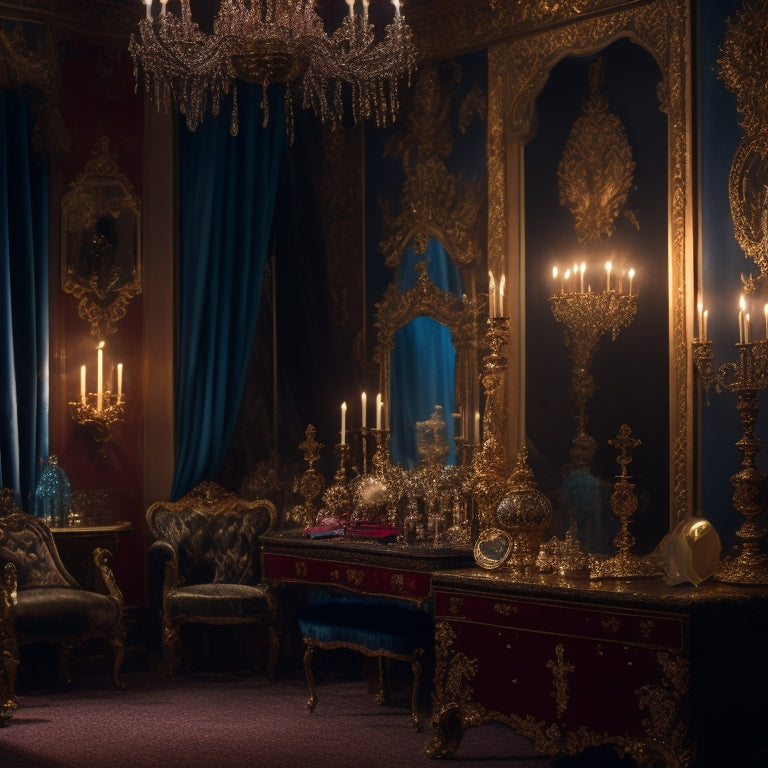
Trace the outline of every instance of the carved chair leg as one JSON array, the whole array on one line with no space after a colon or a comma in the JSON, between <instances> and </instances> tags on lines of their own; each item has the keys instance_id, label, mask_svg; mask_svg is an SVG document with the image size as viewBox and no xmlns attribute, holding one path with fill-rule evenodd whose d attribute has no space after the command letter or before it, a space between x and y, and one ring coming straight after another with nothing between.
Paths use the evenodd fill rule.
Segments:
<instances>
[{"instance_id":1,"label":"carved chair leg","mask_svg":"<svg viewBox=\"0 0 768 768\"><path fill-rule=\"evenodd\" d=\"M310 713L313 712L317 701L314 678L312 670L312 659L314 651L314 645L311 640L305 639L306 647L303 660L305 673L309 694L307 702L307 707Z\"/></svg>"},{"instance_id":2,"label":"carved chair leg","mask_svg":"<svg viewBox=\"0 0 768 768\"><path fill-rule=\"evenodd\" d=\"M59 660L59 680L61 684L70 685L71 681L69 672L71 652L75 646L75 643L64 643L59 646L59 652L58 656Z\"/></svg>"},{"instance_id":3,"label":"carved chair leg","mask_svg":"<svg viewBox=\"0 0 768 768\"><path fill-rule=\"evenodd\" d=\"M275 670L278 662L280 651L280 640L277 628L272 623L268 627L268 633L269 653L266 672L268 680L273 681L275 676Z\"/></svg>"},{"instance_id":4,"label":"carved chair leg","mask_svg":"<svg viewBox=\"0 0 768 768\"><path fill-rule=\"evenodd\" d=\"M389 698L390 691L389 687L390 669L390 658L379 654L377 658L378 664L378 681L379 685L377 693L375 697L375 701L380 704L387 702Z\"/></svg>"},{"instance_id":5,"label":"carved chair leg","mask_svg":"<svg viewBox=\"0 0 768 768\"><path fill-rule=\"evenodd\" d=\"M110 643L112 647L113 657L113 667L112 672L114 684L117 688L124 689L125 684L120 674L121 669L125 653L124 633L115 636L111 638Z\"/></svg>"},{"instance_id":6,"label":"carved chair leg","mask_svg":"<svg viewBox=\"0 0 768 768\"><path fill-rule=\"evenodd\" d=\"M176 670L180 641L179 627L172 623L166 622L163 627L162 634L162 639L163 651L167 675L169 678L173 676Z\"/></svg>"},{"instance_id":7,"label":"carved chair leg","mask_svg":"<svg viewBox=\"0 0 768 768\"><path fill-rule=\"evenodd\" d=\"M411 668L413 676L413 681L411 701L412 715L412 719L415 726L418 731L422 731L422 726L419 714L418 698L422 668L420 661L414 658L411 662Z\"/></svg>"}]
</instances>

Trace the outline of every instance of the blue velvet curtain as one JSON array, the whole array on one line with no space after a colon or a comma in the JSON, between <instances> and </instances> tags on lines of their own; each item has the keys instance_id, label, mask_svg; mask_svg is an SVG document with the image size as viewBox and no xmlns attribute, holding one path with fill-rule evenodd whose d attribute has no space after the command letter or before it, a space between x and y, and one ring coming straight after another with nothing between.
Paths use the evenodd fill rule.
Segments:
<instances>
[{"instance_id":1,"label":"blue velvet curtain","mask_svg":"<svg viewBox=\"0 0 768 768\"><path fill-rule=\"evenodd\" d=\"M0 436L0 485L15 489L17 502L26 508L43 457L49 454L48 422L49 418L48 212L48 170L46 160L32 152L31 141L32 126L26 103L13 92L0 90L0 401L3 409Z\"/></svg>"},{"instance_id":2,"label":"blue velvet curtain","mask_svg":"<svg viewBox=\"0 0 768 768\"><path fill-rule=\"evenodd\" d=\"M281 100L270 105L270 123L263 129L260 108L261 88L238 84L239 136L229 135L229 110L223 105L220 117L209 117L193 134L179 121L179 191L178 346L176 389L176 466L171 498L179 498L201 481L216 477L235 428L256 326L264 266L269 245L281 152L285 135Z\"/></svg>"},{"instance_id":3,"label":"blue velvet curtain","mask_svg":"<svg viewBox=\"0 0 768 768\"><path fill-rule=\"evenodd\" d=\"M438 405L442 406L450 449L448 464L455 464L454 421L452 414L456 411L455 368L456 357L449 329L430 318L418 317L396 331L391 360L390 455L394 464L413 469L419 463L415 423L428 419ZM428 277L442 290L461 294L461 281L458 269L439 241L431 238L426 254L415 254L410 247L406 250L401 261L400 284L403 294L412 287L418 276L414 265L428 258Z\"/></svg>"}]
</instances>

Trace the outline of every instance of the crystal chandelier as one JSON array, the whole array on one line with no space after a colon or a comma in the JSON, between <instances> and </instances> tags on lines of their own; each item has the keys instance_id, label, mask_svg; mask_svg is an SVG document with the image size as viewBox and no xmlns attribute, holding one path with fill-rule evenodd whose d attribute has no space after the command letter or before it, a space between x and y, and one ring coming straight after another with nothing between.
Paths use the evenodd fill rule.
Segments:
<instances>
[{"instance_id":1,"label":"crystal chandelier","mask_svg":"<svg viewBox=\"0 0 768 768\"><path fill-rule=\"evenodd\" d=\"M344 96L349 93L351 115L355 122L373 117L380 127L395 119L398 111L398 81L406 76L409 85L416 61L412 32L402 16L400 0L390 0L395 14L380 36L369 19L370 0L345 0L349 12L332 34L326 33L324 22L315 9L315 0L222 0L210 34L202 30L192 18L189 0L181 0L180 18L166 9L169 0L159 0L159 16L152 17L153 0L143 0L147 12L129 43L137 89L141 78L157 109L168 110L173 102L185 117L188 128L193 132L209 112L218 115L222 98L232 92L233 102L230 133L238 133L237 78L264 86L261 105L265 127L269 120L267 88L272 82L285 84L286 131L293 140L293 96L300 91L302 108L312 108L323 122L338 123L345 113Z\"/></svg>"}]
</instances>

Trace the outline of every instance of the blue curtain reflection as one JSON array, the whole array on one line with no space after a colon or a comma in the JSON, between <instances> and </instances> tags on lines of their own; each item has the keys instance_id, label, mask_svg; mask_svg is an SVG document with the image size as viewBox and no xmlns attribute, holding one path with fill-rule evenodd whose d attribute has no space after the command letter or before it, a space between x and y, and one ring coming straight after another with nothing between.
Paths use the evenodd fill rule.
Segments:
<instances>
[{"instance_id":1,"label":"blue curtain reflection","mask_svg":"<svg viewBox=\"0 0 768 768\"><path fill-rule=\"evenodd\" d=\"M15 489L18 503L25 505L34 486L41 460L49 454L49 384L48 239L48 166L40 156L33 156L31 145L32 127L26 103L14 93L0 91L0 400L3 409L0 436L0 485Z\"/></svg>"},{"instance_id":2,"label":"blue curtain reflection","mask_svg":"<svg viewBox=\"0 0 768 768\"><path fill-rule=\"evenodd\" d=\"M389 410L390 426L390 455L393 463L408 468L415 468L419 462L416 440L416 422L428 419L438 405L442 406L450 450L448 464L455 464L454 421L452 415L456 410L455 373L456 355L448 328L428 317L417 317L395 333L391 357L390 386L391 406ZM458 269L439 241L431 238L426 254L415 254L410 246L403 255L400 270L400 289L404 293L413 287L418 275L415 267L420 261L428 260L428 277L442 290L461 295L461 279Z\"/></svg>"}]
</instances>

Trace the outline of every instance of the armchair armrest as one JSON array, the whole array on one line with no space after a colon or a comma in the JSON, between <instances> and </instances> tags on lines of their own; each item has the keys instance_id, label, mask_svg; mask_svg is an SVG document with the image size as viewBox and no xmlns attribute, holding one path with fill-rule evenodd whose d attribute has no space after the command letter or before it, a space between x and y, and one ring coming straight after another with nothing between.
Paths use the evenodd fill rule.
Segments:
<instances>
[{"instance_id":1,"label":"armchair armrest","mask_svg":"<svg viewBox=\"0 0 768 768\"><path fill-rule=\"evenodd\" d=\"M122 609L124 602L123 594L116 582L110 563L112 558L112 554L109 550L99 547L94 550L93 554L94 562L111 597L115 599Z\"/></svg>"}]
</instances>

